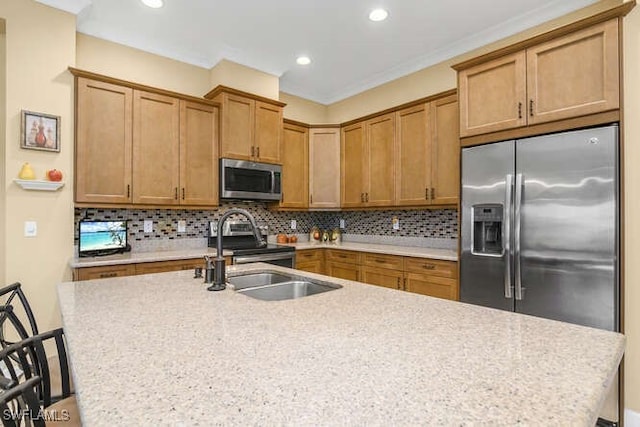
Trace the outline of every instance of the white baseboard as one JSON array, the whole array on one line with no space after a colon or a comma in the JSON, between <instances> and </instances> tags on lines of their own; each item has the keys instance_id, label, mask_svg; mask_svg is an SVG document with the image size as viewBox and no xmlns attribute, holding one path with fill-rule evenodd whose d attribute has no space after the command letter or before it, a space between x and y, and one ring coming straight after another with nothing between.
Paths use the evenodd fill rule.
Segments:
<instances>
[{"instance_id":1,"label":"white baseboard","mask_svg":"<svg viewBox=\"0 0 640 427\"><path fill-rule=\"evenodd\" d=\"M631 409L625 408L624 415L625 427L640 427L640 413L632 411Z\"/></svg>"}]
</instances>

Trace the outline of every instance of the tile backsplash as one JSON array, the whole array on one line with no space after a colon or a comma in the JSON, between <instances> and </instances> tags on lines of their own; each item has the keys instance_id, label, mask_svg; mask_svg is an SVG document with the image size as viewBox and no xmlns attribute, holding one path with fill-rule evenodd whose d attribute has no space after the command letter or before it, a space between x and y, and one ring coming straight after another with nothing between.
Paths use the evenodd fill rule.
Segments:
<instances>
[{"instance_id":1,"label":"tile backsplash","mask_svg":"<svg viewBox=\"0 0 640 427\"><path fill-rule=\"evenodd\" d=\"M83 219L98 220L117 219L128 220L129 235L128 239L134 251L151 243L157 244L164 240L175 242L184 238L184 242L207 238L208 221L217 219L229 208L236 207L245 209L255 216L257 221L267 223L270 228L270 234L287 233L308 233L314 225L325 230L338 227L342 218L345 222L344 233L354 235L368 235L400 237L419 237L441 239L457 239L457 211L453 209L427 210L344 211L338 212L280 212L268 210L266 204L251 202L231 202L222 204L218 210L126 209L90 208L75 208L75 242L78 243L78 222ZM144 220L153 220L153 233L144 233ZM186 232L178 233L177 224L180 219L186 221ZM399 229L395 231L392 227L393 217L398 219ZM295 231L290 228L291 220L296 220L297 227Z\"/></svg>"}]
</instances>

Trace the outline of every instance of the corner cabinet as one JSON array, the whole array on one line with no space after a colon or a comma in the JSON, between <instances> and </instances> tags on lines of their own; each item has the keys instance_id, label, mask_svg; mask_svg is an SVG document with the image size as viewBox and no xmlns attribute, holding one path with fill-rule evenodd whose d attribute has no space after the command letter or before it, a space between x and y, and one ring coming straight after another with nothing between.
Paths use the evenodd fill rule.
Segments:
<instances>
[{"instance_id":1,"label":"corner cabinet","mask_svg":"<svg viewBox=\"0 0 640 427\"><path fill-rule=\"evenodd\" d=\"M309 176L309 130L305 127L285 122L283 130L283 136L281 156L282 164L282 199L280 202L280 208L297 208L304 209L308 208Z\"/></svg>"},{"instance_id":2,"label":"corner cabinet","mask_svg":"<svg viewBox=\"0 0 640 427\"><path fill-rule=\"evenodd\" d=\"M158 206L218 206L218 108L216 104L145 87L73 69L76 76L76 120L75 203L107 205L116 204ZM87 73L96 78L87 78Z\"/></svg>"},{"instance_id":3,"label":"corner cabinet","mask_svg":"<svg viewBox=\"0 0 640 427\"><path fill-rule=\"evenodd\" d=\"M219 102L221 106L221 132L220 157L279 164L281 163L281 148L283 124L283 107L287 104L223 86L218 86L204 97Z\"/></svg>"},{"instance_id":4,"label":"corner cabinet","mask_svg":"<svg viewBox=\"0 0 640 427\"><path fill-rule=\"evenodd\" d=\"M519 44L527 48L513 52L513 47L487 55L489 59L478 58L457 65L460 105L460 137L466 137L594 114L619 109L620 62L619 57L619 17L573 31L570 25Z\"/></svg>"}]
</instances>

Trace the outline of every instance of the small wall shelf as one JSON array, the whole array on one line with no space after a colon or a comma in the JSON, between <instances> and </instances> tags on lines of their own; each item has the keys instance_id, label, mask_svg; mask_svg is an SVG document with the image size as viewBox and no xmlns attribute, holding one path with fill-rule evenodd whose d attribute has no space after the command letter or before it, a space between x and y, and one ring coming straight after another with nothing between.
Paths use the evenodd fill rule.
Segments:
<instances>
[{"instance_id":1,"label":"small wall shelf","mask_svg":"<svg viewBox=\"0 0 640 427\"><path fill-rule=\"evenodd\" d=\"M55 191L64 186L64 182L46 181L48 180L32 180L14 179L13 181L18 185L26 190L47 191Z\"/></svg>"}]
</instances>

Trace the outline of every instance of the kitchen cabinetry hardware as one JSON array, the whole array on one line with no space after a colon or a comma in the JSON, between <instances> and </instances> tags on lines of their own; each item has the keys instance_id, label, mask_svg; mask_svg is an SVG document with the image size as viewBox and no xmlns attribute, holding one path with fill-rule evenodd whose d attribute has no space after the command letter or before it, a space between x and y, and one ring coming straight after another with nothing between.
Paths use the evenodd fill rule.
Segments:
<instances>
[{"instance_id":1,"label":"kitchen cabinetry hardware","mask_svg":"<svg viewBox=\"0 0 640 427\"><path fill-rule=\"evenodd\" d=\"M117 273L113 272L109 272L111 273L102 273L101 272L100 277L103 278L117 277Z\"/></svg>"},{"instance_id":2,"label":"kitchen cabinetry hardware","mask_svg":"<svg viewBox=\"0 0 640 427\"><path fill-rule=\"evenodd\" d=\"M310 204L314 203L313 202L313 195L310 195Z\"/></svg>"},{"instance_id":3,"label":"kitchen cabinetry hardware","mask_svg":"<svg viewBox=\"0 0 640 427\"><path fill-rule=\"evenodd\" d=\"M401 285L400 287L401 282L401 278L399 276L397 279L397 289L401 289Z\"/></svg>"},{"instance_id":4,"label":"kitchen cabinetry hardware","mask_svg":"<svg viewBox=\"0 0 640 427\"><path fill-rule=\"evenodd\" d=\"M523 185L523 174L516 174L515 187L514 214L515 219L514 224L514 260L515 290L515 300L523 300L522 285L520 255L520 246L521 224L520 218L521 214L522 189Z\"/></svg>"},{"instance_id":5,"label":"kitchen cabinetry hardware","mask_svg":"<svg viewBox=\"0 0 640 427\"><path fill-rule=\"evenodd\" d=\"M431 264L425 264L424 263L423 268L430 270L431 270L435 269L435 265Z\"/></svg>"},{"instance_id":6,"label":"kitchen cabinetry hardware","mask_svg":"<svg viewBox=\"0 0 640 427\"><path fill-rule=\"evenodd\" d=\"M531 117L535 116L534 115L534 100L532 99L530 99L529 104L529 112Z\"/></svg>"},{"instance_id":7,"label":"kitchen cabinetry hardware","mask_svg":"<svg viewBox=\"0 0 640 427\"><path fill-rule=\"evenodd\" d=\"M425 200L429 200L429 189L427 186L425 189Z\"/></svg>"},{"instance_id":8,"label":"kitchen cabinetry hardware","mask_svg":"<svg viewBox=\"0 0 640 427\"><path fill-rule=\"evenodd\" d=\"M251 146L251 157L255 157L255 147L253 146Z\"/></svg>"},{"instance_id":9,"label":"kitchen cabinetry hardware","mask_svg":"<svg viewBox=\"0 0 640 427\"><path fill-rule=\"evenodd\" d=\"M174 190L174 199L177 200L178 200L178 187L175 187Z\"/></svg>"},{"instance_id":10,"label":"kitchen cabinetry hardware","mask_svg":"<svg viewBox=\"0 0 640 427\"><path fill-rule=\"evenodd\" d=\"M131 197L130 196L130 184L127 184L127 198Z\"/></svg>"},{"instance_id":11,"label":"kitchen cabinetry hardware","mask_svg":"<svg viewBox=\"0 0 640 427\"><path fill-rule=\"evenodd\" d=\"M369 192L365 193L365 202L369 202L369 193L367 193Z\"/></svg>"},{"instance_id":12,"label":"kitchen cabinetry hardware","mask_svg":"<svg viewBox=\"0 0 640 427\"><path fill-rule=\"evenodd\" d=\"M182 200L185 200L185 189L186 188L182 187Z\"/></svg>"},{"instance_id":13,"label":"kitchen cabinetry hardware","mask_svg":"<svg viewBox=\"0 0 640 427\"><path fill-rule=\"evenodd\" d=\"M433 186L431 189L431 199L434 200L435 198L435 189Z\"/></svg>"},{"instance_id":14,"label":"kitchen cabinetry hardware","mask_svg":"<svg viewBox=\"0 0 640 427\"><path fill-rule=\"evenodd\" d=\"M518 118L521 119L522 119L522 102L518 102Z\"/></svg>"},{"instance_id":15,"label":"kitchen cabinetry hardware","mask_svg":"<svg viewBox=\"0 0 640 427\"><path fill-rule=\"evenodd\" d=\"M403 279L403 290L405 290L406 292L407 288L407 279L405 276Z\"/></svg>"},{"instance_id":16,"label":"kitchen cabinetry hardware","mask_svg":"<svg viewBox=\"0 0 640 427\"><path fill-rule=\"evenodd\" d=\"M260 156L260 147L258 147L260 146L256 147L256 157L259 158Z\"/></svg>"}]
</instances>

